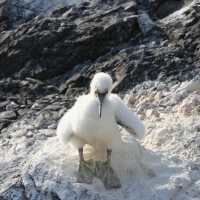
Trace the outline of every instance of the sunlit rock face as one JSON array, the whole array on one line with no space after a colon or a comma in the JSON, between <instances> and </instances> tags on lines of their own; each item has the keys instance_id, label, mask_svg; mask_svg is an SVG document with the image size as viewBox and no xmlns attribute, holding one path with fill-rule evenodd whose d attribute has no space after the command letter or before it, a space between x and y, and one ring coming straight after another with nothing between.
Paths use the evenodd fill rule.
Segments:
<instances>
[{"instance_id":1,"label":"sunlit rock face","mask_svg":"<svg viewBox=\"0 0 200 200\"><path fill-rule=\"evenodd\" d=\"M199 43L200 17L200 5L198 0L190 1L124 1L108 1L104 2L96 0L79 2L62 0L48 1L5 0L0 2L0 154L0 199L9 200L17 199L21 200L26 199L114 199L200 199L200 166L199 137L200 89L199 85L200 49ZM78 184L74 181L78 164L78 152L70 146L60 144L56 136L56 129L60 119L74 103L77 97L89 92L89 84L95 73L102 71L110 74L113 80L113 92L118 94L128 106L146 125L146 133L144 138L141 142L137 141L127 132L121 128L122 146L119 152L114 152L111 161L119 177L122 187L118 189L106 190L99 178L94 178L92 184ZM103 150L99 153L89 146L84 146L84 153L85 159L106 160L106 155Z\"/></svg>"}]
</instances>

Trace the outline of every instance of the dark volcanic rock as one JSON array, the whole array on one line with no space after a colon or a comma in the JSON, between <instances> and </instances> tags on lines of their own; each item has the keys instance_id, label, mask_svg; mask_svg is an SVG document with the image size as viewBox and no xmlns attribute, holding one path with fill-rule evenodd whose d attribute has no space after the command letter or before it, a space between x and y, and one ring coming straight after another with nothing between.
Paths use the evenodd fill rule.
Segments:
<instances>
[{"instance_id":1,"label":"dark volcanic rock","mask_svg":"<svg viewBox=\"0 0 200 200\"><path fill-rule=\"evenodd\" d=\"M6 112L1 112L0 115L0 120L5 119L13 120L17 119L17 114L13 111L4 111Z\"/></svg>"},{"instance_id":2,"label":"dark volcanic rock","mask_svg":"<svg viewBox=\"0 0 200 200\"><path fill-rule=\"evenodd\" d=\"M199 30L200 26L200 3L197 2L199 1L194 1L180 10L170 15L162 20L162 25L163 29L170 39L172 41L173 41L184 49L190 52L191 52L195 53L199 58L199 40L200 34L198 30ZM181 14L181 18L180 19L179 14Z\"/></svg>"},{"instance_id":3,"label":"dark volcanic rock","mask_svg":"<svg viewBox=\"0 0 200 200\"><path fill-rule=\"evenodd\" d=\"M4 96L7 91L12 89L12 94L20 93L25 97L36 99L37 95L47 94L47 85L49 92L58 92L57 88L48 86L48 84L57 86L61 93L65 93L69 95L86 92L85 88L95 72L103 70L114 74L110 70L127 65L132 67L125 67L125 73L132 75L126 80L138 80L137 75L144 70L151 67L151 73L147 73L143 78L148 76L155 79L162 76L158 76L162 71L163 77L169 74L178 75L180 70L176 66L176 62L166 61L168 57L170 59L174 54L175 49L177 57L181 59L181 65L183 64L184 71L193 67L193 63L197 60L194 54L199 55L198 33L199 25L199 19L197 3L188 10L192 10L190 15L185 15L185 19L179 18L175 21L170 21L170 16L163 20L160 25L154 21L148 17L149 9L154 10L165 5L160 1L156 1L152 4L146 0L142 8L140 3L120 2L117 6L109 2L108 4L114 6L112 9L106 9L106 5L98 2L91 4L86 2L76 5L66 5L60 6L43 18L30 22L25 23L15 28L15 31L5 32L1 32L0 71L0 77L11 76L9 84L5 80L1 89ZM39 86L23 85L23 89L19 88L19 82L13 79L22 80L30 77L44 81L57 76L61 76L57 79L52 79L46 84ZM112 61L112 56L125 49L130 47L134 45L132 49L138 56L130 56L131 58L123 58L122 61ZM116 64L109 64L109 68L100 66L99 60L108 61ZM182 2L173 2L178 5L177 9L187 5ZM152 57L147 54L157 55L156 62ZM105 5L96 11L97 5ZM181 48L188 50L191 54L185 53ZM174 42L182 48L174 47L173 41ZM164 48L164 53L159 52L159 48ZM140 28L143 32L144 36L140 35ZM121 88L122 89L128 88L126 84ZM122 81L117 80L117 86ZM162 29L169 39L162 33ZM156 66L155 73L152 66ZM132 74L133 69L136 79ZM162 69L159 66L162 61ZM140 71L134 69L140 67ZM169 24L165 22L168 18ZM142 58L145 57L145 64ZM136 13L141 13L137 17ZM177 27L177 23L182 25ZM189 56L190 60L185 58ZM141 44L145 45L143 48Z\"/></svg>"},{"instance_id":4,"label":"dark volcanic rock","mask_svg":"<svg viewBox=\"0 0 200 200\"><path fill-rule=\"evenodd\" d=\"M5 120L0 119L0 132L1 134L1 130L9 126L12 122L13 121Z\"/></svg>"},{"instance_id":5,"label":"dark volcanic rock","mask_svg":"<svg viewBox=\"0 0 200 200\"><path fill-rule=\"evenodd\" d=\"M5 101L0 103L0 108L4 108L5 106L9 104L9 101Z\"/></svg>"},{"instance_id":6,"label":"dark volcanic rock","mask_svg":"<svg viewBox=\"0 0 200 200\"><path fill-rule=\"evenodd\" d=\"M15 32L10 32L10 34L2 33L1 37L3 38L0 43L2 51L0 53L0 76L2 77L10 75L12 77L23 79L28 76L38 78L42 80L62 74L68 70L72 69L76 65L88 60L94 60L99 56L108 52L111 48L116 46L120 43L126 42L135 35L137 28L137 20L136 16L126 18L123 13L123 8L118 7L108 11L100 11L87 17L83 16L83 8L78 7L74 6L66 11L60 18L56 18L57 13L53 12L48 16L50 17L31 23L26 23L16 28Z\"/></svg>"},{"instance_id":7,"label":"dark volcanic rock","mask_svg":"<svg viewBox=\"0 0 200 200\"><path fill-rule=\"evenodd\" d=\"M0 3L0 31L9 30L14 28L18 25L31 21L37 20L43 18L45 14L56 8L58 5L63 3L65 1L60 0L56 1L46 0L41 1L39 0L24 1L22 0L2 0ZM75 0L71 3L76 2Z\"/></svg>"},{"instance_id":8,"label":"dark volcanic rock","mask_svg":"<svg viewBox=\"0 0 200 200\"><path fill-rule=\"evenodd\" d=\"M157 17L162 18L163 18L180 9L184 6L185 6L192 2L192 0L187 1L181 0L176 1L174 0L171 0L167 1L162 1L165 3L161 4L161 5L158 9L156 13L157 15Z\"/></svg>"}]
</instances>

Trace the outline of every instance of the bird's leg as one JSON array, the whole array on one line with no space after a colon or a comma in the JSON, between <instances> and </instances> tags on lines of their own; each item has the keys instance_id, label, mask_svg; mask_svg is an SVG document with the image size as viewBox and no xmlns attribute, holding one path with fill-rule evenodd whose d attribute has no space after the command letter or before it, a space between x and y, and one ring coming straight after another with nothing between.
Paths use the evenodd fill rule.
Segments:
<instances>
[{"instance_id":1,"label":"bird's leg","mask_svg":"<svg viewBox=\"0 0 200 200\"><path fill-rule=\"evenodd\" d=\"M79 159L80 163L82 161L84 161L83 154L83 148L80 148L78 149L79 153Z\"/></svg>"},{"instance_id":2,"label":"bird's leg","mask_svg":"<svg viewBox=\"0 0 200 200\"><path fill-rule=\"evenodd\" d=\"M110 164L111 163L110 158L111 158L111 154L112 150L108 149L107 150L107 162Z\"/></svg>"},{"instance_id":3,"label":"bird's leg","mask_svg":"<svg viewBox=\"0 0 200 200\"><path fill-rule=\"evenodd\" d=\"M83 157L83 148L80 148L78 149L79 153L79 165L78 170L76 176L76 182L79 183L91 183L92 181L95 167L94 166L94 161L92 160L85 161Z\"/></svg>"},{"instance_id":4,"label":"bird's leg","mask_svg":"<svg viewBox=\"0 0 200 200\"><path fill-rule=\"evenodd\" d=\"M112 150L108 149L107 150L107 161L105 162L97 161L96 164L96 177L100 179L103 183L106 189L113 188L117 188L121 187L121 184L119 179L117 175L111 166L111 162L110 157L111 159L111 154Z\"/></svg>"}]
</instances>

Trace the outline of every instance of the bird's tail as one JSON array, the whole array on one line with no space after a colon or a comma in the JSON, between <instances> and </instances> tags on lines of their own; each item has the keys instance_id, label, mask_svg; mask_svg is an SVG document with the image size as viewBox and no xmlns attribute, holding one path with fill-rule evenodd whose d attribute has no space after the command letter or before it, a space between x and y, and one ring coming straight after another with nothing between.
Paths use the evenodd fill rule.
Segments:
<instances>
[{"instance_id":1,"label":"bird's tail","mask_svg":"<svg viewBox=\"0 0 200 200\"><path fill-rule=\"evenodd\" d=\"M71 113L69 110L61 119L58 125L57 129L57 133L56 133L58 137L59 141L61 141L61 142L66 144L67 143L68 143L73 133L72 130L71 119L72 121Z\"/></svg>"}]
</instances>

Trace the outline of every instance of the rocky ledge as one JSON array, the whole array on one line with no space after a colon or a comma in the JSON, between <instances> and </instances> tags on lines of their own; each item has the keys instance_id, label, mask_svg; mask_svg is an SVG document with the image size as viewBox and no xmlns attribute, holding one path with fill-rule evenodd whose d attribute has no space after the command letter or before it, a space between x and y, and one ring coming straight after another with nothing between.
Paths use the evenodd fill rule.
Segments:
<instances>
[{"instance_id":1,"label":"rocky ledge","mask_svg":"<svg viewBox=\"0 0 200 200\"><path fill-rule=\"evenodd\" d=\"M200 82L200 45L199 41L200 17L200 0L186 1L144 0L130 1L126 0L114 1L100 1L96 0L79 2L73 1L57 0L53 2L48 0L41 1L2 0L0 4L0 128L0 199L4 200L43 199L133 199L200 199L200 148L199 144ZM94 74L100 71L107 72L112 76L114 83L113 91L121 96L129 107L141 118L146 125L146 134L143 140L139 143L126 132L122 130L123 145L121 151L113 154L112 160L122 184L122 188L118 189L106 190L99 179L94 179L92 185L75 183L75 174L78 163L78 152L69 146L62 146L58 141L56 135L57 124L62 116L73 104L78 96L88 92L89 84ZM93 149L87 145L86 150L86 157L97 157Z\"/></svg>"}]
</instances>

